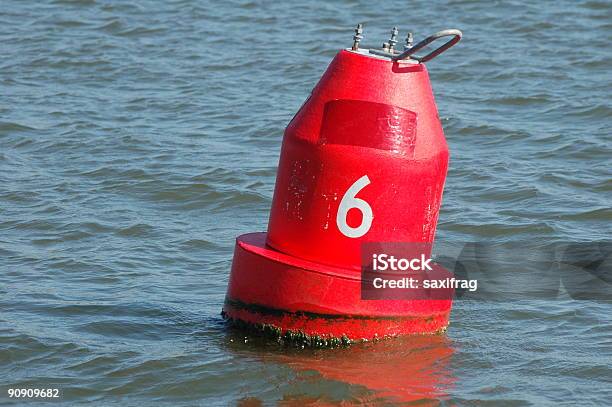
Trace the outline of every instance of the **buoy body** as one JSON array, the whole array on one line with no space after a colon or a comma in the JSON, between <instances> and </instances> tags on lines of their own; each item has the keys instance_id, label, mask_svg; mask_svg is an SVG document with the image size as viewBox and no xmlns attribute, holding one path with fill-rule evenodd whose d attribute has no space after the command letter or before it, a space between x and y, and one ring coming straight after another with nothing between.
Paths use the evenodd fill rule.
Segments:
<instances>
[{"instance_id":1,"label":"buoy body","mask_svg":"<svg viewBox=\"0 0 612 407\"><path fill-rule=\"evenodd\" d=\"M343 50L338 53L309 97L285 130L267 233L238 236L224 310L226 317L249 323L270 325L282 332L298 332L311 336L345 338L354 340L419 333L433 333L446 328L452 303L451 299L433 300L362 300L361 295L361 245L365 242L402 242L433 243L448 163L449 152L440 122L425 64L392 61L359 51Z\"/></svg>"}]
</instances>

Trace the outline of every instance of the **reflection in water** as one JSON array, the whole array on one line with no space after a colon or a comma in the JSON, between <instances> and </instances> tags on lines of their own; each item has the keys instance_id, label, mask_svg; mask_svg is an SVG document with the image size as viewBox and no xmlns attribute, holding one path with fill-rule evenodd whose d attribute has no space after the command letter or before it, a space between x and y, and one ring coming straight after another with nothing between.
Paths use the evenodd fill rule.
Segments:
<instances>
[{"instance_id":1,"label":"reflection in water","mask_svg":"<svg viewBox=\"0 0 612 407\"><path fill-rule=\"evenodd\" d=\"M308 383L299 383L297 391L284 394L281 404L286 405L319 405L336 404L341 400L352 400L358 403L400 403L413 402L426 403L446 399L455 381L449 366L451 357L454 353L451 342L444 334L433 336L415 336L354 345L347 348L325 349L316 350L287 348L274 342L250 337L245 345L244 340L233 342L230 347L235 352L257 357L265 363L275 363L290 367L299 379ZM343 395L335 400L330 400L330 393L320 389L326 389L325 381L345 383L350 389L348 395ZM243 400L249 405L257 405L255 399ZM313 381L313 372L317 380Z\"/></svg>"}]
</instances>

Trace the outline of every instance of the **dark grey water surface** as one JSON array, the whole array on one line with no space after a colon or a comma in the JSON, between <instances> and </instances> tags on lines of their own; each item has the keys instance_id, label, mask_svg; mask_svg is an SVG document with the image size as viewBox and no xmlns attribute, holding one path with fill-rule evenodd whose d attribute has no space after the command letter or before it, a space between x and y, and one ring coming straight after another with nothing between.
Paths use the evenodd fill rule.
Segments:
<instances>
[{"instance_id":1,"label":"dark grey water surface","mask_svg":"<svg viewBox=\"0 0 612 407\"><path fill-rule=\"evenodd\" d=\"M612 405L612 310L610 303L591 301L456 302L448 334L328 351L290 350L256 341L224 326L220 314L236 234L266 229L282 132L339 48L350 46L354 23L366 23L365 44L380 45L393 25L414 30L418 39L442 28L457 27L466 33L463 43L428 65L452 156L437 236L438 241L585 241L611 238L611 194L611 7L608 1L479 1L283 2L5 1L0 7L0 404L7 402L6 387L59 387L69 404L178 405L269 405L420 402L467 405Z\"/></svg>"}]
</instances>

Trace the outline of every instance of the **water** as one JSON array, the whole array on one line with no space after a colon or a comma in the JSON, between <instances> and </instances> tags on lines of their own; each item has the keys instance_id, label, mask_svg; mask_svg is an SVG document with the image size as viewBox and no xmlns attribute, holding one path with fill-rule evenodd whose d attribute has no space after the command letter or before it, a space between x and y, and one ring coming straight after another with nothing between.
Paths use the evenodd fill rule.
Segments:
<instances>
[{"instance_id":1,"label":"water","mask_svg":"<svg viewBox=\"0 0 612 407\"><path fill-rule=\"evenodd\" d=\"M283 349L226 328L219 317L236 234L266 229L282 132L338 49L350 45L355 23L365 22L365 44L381 44L394 24L415 31L417 40L439 29L454 27L464 30L464 41L428 65L452 156L437 236L439 241L585 241L609 239L612 226L610 156L611 32L609 1L489 1L339 2L309 1L300 5L281 2L123 2L79 0L75 1L4 1L0 10L0 385L0 404L9 403L6 387L59 387L66 404L179 405L310 405L411 402L450 405L612 405L612 314L609 302L588 301L456 302L447 335L325 351Z\"/></svg>"}]
</instances>

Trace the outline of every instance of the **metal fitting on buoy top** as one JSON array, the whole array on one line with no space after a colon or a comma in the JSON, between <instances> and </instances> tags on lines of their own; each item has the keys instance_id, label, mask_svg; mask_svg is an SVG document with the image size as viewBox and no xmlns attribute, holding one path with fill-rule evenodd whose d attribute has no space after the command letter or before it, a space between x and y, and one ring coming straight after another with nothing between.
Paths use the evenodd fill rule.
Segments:
<instances>
[{"instance_id":1,"label":"metal fitting on buoy top","mask_svg":"<svg viewBox=\"0 0 612 407\"><path fill-rule=\"evenodd\" d=\"M306 101L285 129L267 232L245 234L237 238L223 314L229 320L289 339L300 338L306 345L346 343L400 335L435 333L446 329L452 304L452 298L433 300L364 299L362 295L362 247L373 242L412 242L429 245L433 243L446 175L449 154L424 62L431 60L458 42L462 34L457 30L441 31L412 46L412 34L408 33L403 52L395 50L399 31L395 26L383 49L362 49L363 27L360 23L355 30L352 47L339 51ZM447 43L423 56L415 54L442 37L452 37Z\"/></svg>"},{"instance_id":2,"label":"metal fitting on buoy top","mask_svg":"<svg viewBox=\"0 0 612 407\"><path fill-rule=\"evenodd\" d=\"M360 24L358 24L355 30L355 34L353 37L353 43L352 50L355 51L359 49L359 44L362 39L363 39L363 34L362 36L363 30L361 22Z\"/></svg>"},{"instance_id":3,"label":"metal fitting on buoy top","mask_svg":"<svg viewBox=\"0 0 612 407\"><path fill-rule=\"evenodd\" d=\"M406 37L405 42L404 49L405 51L411 49L413 45L413 36L412 32L408 32Z\"/></svg>"}]
</instances>

